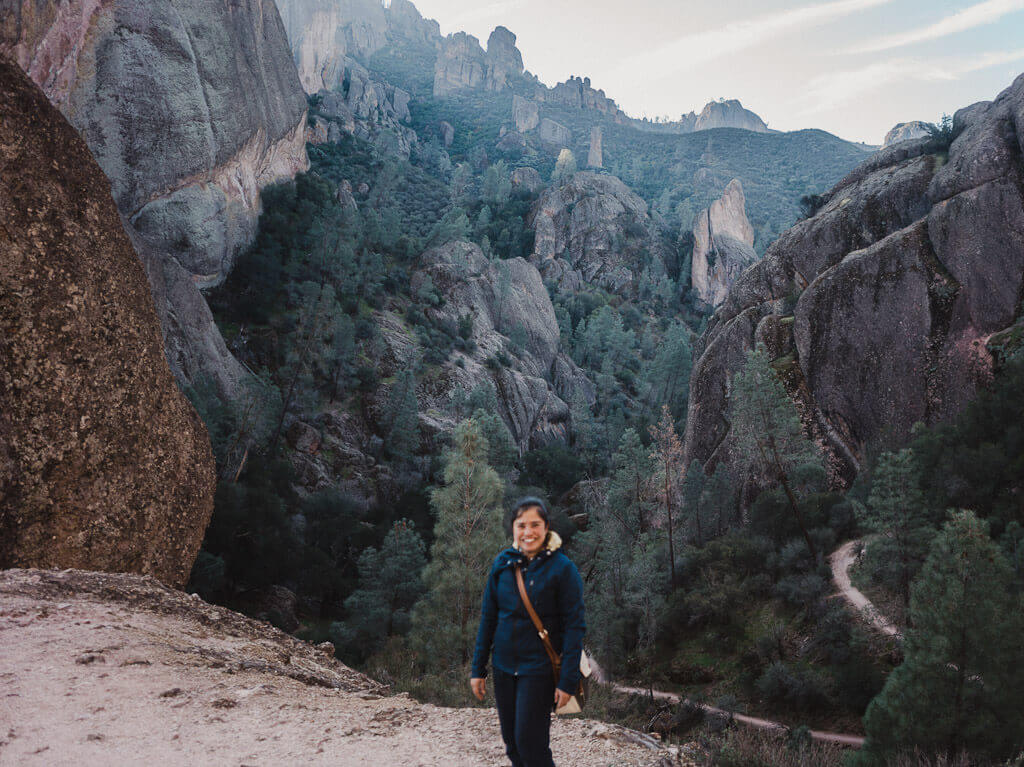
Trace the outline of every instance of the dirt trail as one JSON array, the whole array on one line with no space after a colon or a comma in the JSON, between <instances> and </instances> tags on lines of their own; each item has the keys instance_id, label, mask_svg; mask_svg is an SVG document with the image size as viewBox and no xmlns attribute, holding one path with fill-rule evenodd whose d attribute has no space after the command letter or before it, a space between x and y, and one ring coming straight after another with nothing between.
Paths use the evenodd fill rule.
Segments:
<instances>
[{"instance_id":1,"label":"dirt trail","mask_svg":"<svg viewBox=\"0 0 1024 767\"><path fill-rule=\"evenodd\" d=\"M849 570L856 559L856 549L860 541L855 540L845 543L829 556L833 579L842 597L853 606L858 613L863 616L866 621L881 633L901 641L902 635L898 627L882 614L878 610L863 593L852 585L849 575Z\"/></svg>"},{"instance_id":2,"label":"dirt trail","mask_svg":"<svg viewBox=\"0 0 1024 767\"><path fill-rule=\"evenodd\" d=\"M377 683L335 661L331 656L264 624L166 588L150 578L71 571L11 570L0 572L0 765L82 767L138 764L301 765L363 766L507 765L494 709L458 709L419 704L405 695L391 695ZM641 767L693 767L693 762L641 733L590 720L557 718L552 724L552 746L558 767L605 765Z\"/></svg>"},{"instance_id":3,"label":"dirt trail","mask_svg":"<svg viewBox=\"0 0 1024 767\"><path fill-rule=\"evenodd\" d=\"M902 635L898 627L881 614L865 595L852 585L849 575L849 569L856 560L855 550L859 541L854 540L844 544L829 556L833 578L840 596L847 601L875 628L882 633L900 640ZM759 728L784 731L790 728L780 722L725 711L710 705L696 703L674 693L616 684L610 681L594 661L594 676L596 681L612 684L613 689L623 693L646 696L651 694L656 699L679 703L685 700L709 713L730 716L736 721ZM811 737L817 740L858 747L864 743L864 736L824 731L811 730Z\"/></svg>"}]
</instances>

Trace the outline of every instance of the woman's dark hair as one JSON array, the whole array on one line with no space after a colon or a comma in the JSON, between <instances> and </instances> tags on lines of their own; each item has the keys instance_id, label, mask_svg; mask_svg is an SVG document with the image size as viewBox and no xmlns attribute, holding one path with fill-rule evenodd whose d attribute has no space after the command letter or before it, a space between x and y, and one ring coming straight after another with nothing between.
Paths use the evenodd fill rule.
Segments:
<instances>
[{"instance_id":1,"label":"woman's dark hair","mask_svg":"<svg viewBox=\"0 0 1024 767\"><path fill-rule=\"evenodd\" d=\"M526 496L519 499L513 507L507 520L507 526L510 531L515 520L523 513L529 509L535 508L546 526L550 528L550 516L548 510L544 501L538 497L534 496Z\"/></svg>"}]
</instances>

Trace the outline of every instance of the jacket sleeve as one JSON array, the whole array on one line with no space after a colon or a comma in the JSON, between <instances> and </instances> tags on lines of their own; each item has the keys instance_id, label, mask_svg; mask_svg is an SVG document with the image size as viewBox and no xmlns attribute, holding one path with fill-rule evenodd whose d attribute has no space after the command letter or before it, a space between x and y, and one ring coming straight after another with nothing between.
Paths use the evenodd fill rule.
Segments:
<instances>
[{"instance_id":1,"label":"jacket sleeve","mask_svg":"<svg viewBox=\"0 0 1024 767\"><path fill-rule=\"evenodd\" d=\"M480 621L476 641L471 674L472 678L484 678L487 674L487 667L490 656L498 618L495 571L493 568L487 579L483 595Z\"/></svg>"},{"instance_id":2,"label":"jacket sleeve","mask_svg":"<svg viewBox=\"0 0 1024 767\"><path fill-rule=\"evenodd\" d=\"M568 558L560 579L558 595L559 605L564 633L561 655L561 668L558 688L567 693L575 694L580 678L580 658L585 630L583 595L583 583L578 571L574 564Z\"/></svg>"}]
</instances>

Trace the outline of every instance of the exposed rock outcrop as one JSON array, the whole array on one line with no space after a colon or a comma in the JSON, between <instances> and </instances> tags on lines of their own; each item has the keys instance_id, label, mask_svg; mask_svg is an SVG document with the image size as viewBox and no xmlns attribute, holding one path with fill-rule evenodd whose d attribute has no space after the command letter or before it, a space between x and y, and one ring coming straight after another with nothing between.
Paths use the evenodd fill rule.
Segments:
<instances>
[{"instance_id":1,"label":"exposed rock outcrop","mask_svg":"<svg viewBox=\"0 0 1024 767\"><path fill-rule=\"evenodd\" d=\"M340 86L348 60L364 61L391 42L408 41L433 44L441 38L439 28L436 21L424 19L409 0L394 0L387 9L377 0L277 0L291 46L301 82L307 93L313 94L323 89L332 90Z\"/></svg>"},{"instance_id":2,"label":"exposed rock outcrop","mask_svg":"<svg viewBox=\"0 0 1024 767\"><path fill-rule=\"evenodd\" d=\"M930 124L920 121L897 123L886 135L883 142L883 148L903 141L924 138L930 135L929 128L935 127Z\"/></svg>"},{"instance_id":3,"label":"exposed rock outcrop","mask_svg":"<svg viewBox=\"0 0 1024 767\"><path fill-rule=\"evenodd\" d=\"M356 61L347 58L343 65L343 77L336 90L320 90L313 102L318 117L314 117L314 125L320 117L327 123L324 127L326 141L338 142L344 134L354 135L375 145L383 154L396 154L407 159L418 140L416 133L406 124L411 116L409 110L410 95L402 89L384 82Z\"/></svg>"},{"instance_id":4,"label":"exposed rock outcrop","mask_svg":"<svg viewBox=\"0 0 1024 767\"><path fill-rule=\"evenodd\" d=\"M535 97L538 101L558 104L573 108L594 111L611 116L618 122L623 123L629 120L612 98L606 96L603 90L593 88L589 77L581 78L573 76L564 82L556 84L553 88L547 89L542 86L538 88Z\"/></svg>"},{"instance_id":5,"label":"exposed rock outcrop","mask_svg":"<svg viewBox=\"0 0 1024 767\"><path fill-rule=\"evenodd\" d=\"M761 118L750 110L744 108L738 100L716 101L707 103L699 115L691 112L681 118L680 122L685 132L707 130L717 128L739 128L756 132L768 132L767 126Z\"/></svg>"},{"instance_id":6,"label":"exposed rock outcrop","mask_svg":"<svg viewBox=\"0 0 1024 767\"><path fill-rule=\"evenodd\" d=\"M434 96L440 98L459 90L479 88L491 91L500 91L508 88L523 75L523 62L521 54L516 45L516 36L504 26L494 28L489 38L486 53L475 36L460 32L449 36L443 42L435 65Z\"/></svg>"},{"instance_id":7,"label":"exposed rock outcrop","mask_svg":"<svg viewBox=\"0 0 1024 767\"><path fill-rule=\"evenodd\" d=\"M541 119L539 126L539 137L542 142L554 148L568 147L571 141L571 132L567 127L549 118L545 117Z\"/></svg>"},{"instance_id":8,"label":"exposed rock outcrop","mask_svg":"<svg viewBox=\"0 0 1024 767\"><path fill-rule=\"evenodd\" d=\"M70 567L151 574L176 587L185 583L213 508L215 468L205 427L177 388L166 364L157 316L146 277L111 198L107 179L74 129L14 63L0 57L0 271L0 414L0 566Z\"/></svg>"},{"instance_id":9,"label":"exposed rock outcrop","mask_svg":"<svg viewBox=\"0 0 1024 767\"><path fill-rule=\"evenodd\" d=\"M516 130L521 133L524 133L532 130L538 126L540 120L539 115L539 108L536 102L522 97L518 95L513 95L513 122Z\"/></svg>"},{"instance_id":10,"label":"exposed rock outcrop","mask_svg":"<svg viewBox=\"0 0 1024 767\"><path fill-rule=\"evenodd\" d=\"M546 279L556 280L564 290L573 291L587 282L626 295L635 293L643 268L642 259L648 257L655 277L665 275L666 247L643 199L631 192L622 181L611 175L579 172L566 182L550 188L543 193L531 213L528 223L535 231L535 245L531 259Z\"/></svg>"},{"instance_id":11,"label":"exposed rock outcrop","mask_svg":"<svg viewBox=\"0 0 1024 767\"><path fill-rule=\"evenodd\" d=\"M594 126L591 130L589 150L588 153L588 167L593 168L603 168L603 133L600 126Z\"/></svg>"},{"instance_id":12,"label":"exposed rock outcrop","mask_svg":"<svg viewBox=\"0 0 1024 767\"><path fill-rule=\"evenodd\" d=\"M692 227L694 242L691 264L691 280L692 290L701 301L713 307L718 306L724 299L729 288L743 270L758 259L753 247L754 231L746 215L744 194L740 181L734 178L726 187L721 197L696 216Z\"/></svg>"},{"instance_id":13,"label":"exposed rock outcrop","mask_svg":"<svg viewBox=\"0 0 1024 767\"><path fill-rule=\"evenodd\" d=\"M490 34L487 45L487 60L486 89L493 91L499 91L508 87L516 80L522 76L524 68L522 56L516 45L516 35L504 26L498 26Z\"/></svg>"},{"instance_id":14,"label":"exposed rock outcrop","mask_svg":"<svg viewBox=\"0 0 1024 767\"><path fill-rule=\"evenodd\" d=\"M81 133L110 181L116 203L144 257L160 263L148 273L185 271L185 279L173 274L170 297L186 294L186 280L213 285L227 274L238 251L252 239L258 217L260 188L309 167L305 152L305 102L276 7L271 0L247 0L231 7L205 0L158 0L141 6L133 0L18 3L2 29L0 50L13 56ZM183 355L169 358L175 375L187 383L220 361L204 358L206 348L218 345L207 330L198 337L174 337L175 327L163 325L167 347L183 349ZM187 324L185 305L157 306L162 318L174 315ZM220 369L216 377L222 388L229 388L240 372ZM203 299L195 292L185 300L196 305Z\"/></svg>"},{"instance_id":15,"label":"exposed rock outcrop","mask_svg":"<svg viewBox=\"0 0 1024 767\"><path fill-rule=\"evenodd\" d=\"M560 347L559 330L553 307L537 268L520 257L492 264L473 243L454 242L430 250L421 257L421 267L413 274L411 286L414 293L427 277L445 300L442 305L427 311L435 319L457 323L464 315L472 317L472 352L456 355L462 364L445 364L444 382L435 382L430 392L423 391L420 409L440 411L447 406L457 385L470 392L482 379L493 381L504 418L521 450L555 441L567 441L569 434L569 409L557 389L569 399L575 386L582 386L585 399L593 400L593 386ZM487 360L506 356L513 362L510 366L489 364ZM442 423L437 424L446 431L454 430L455 422Z\"/></svg>"},{"instance_id":16,"label":"exposed rock outcrop","mask_svg":"<svg viewBox=\"0 0 1024 767\"><path fill-rule=\"evenodd\" d=\"M544 186L540 173L536 169L529 167L523 167L514 169L511 175L511 182L514 188L522 188L532 194Z\"/></svg>"},{"instance_id":17,"label":"exposed rock outcrop","mask_svg":"<svg viewBox=\"0 0 1024 767\"><path fill-rule=\"evenodd\" d=\"M438 98L442 98L455 91L483 87L487 74L487 56L476 38L461 31L447 37L436 60L433 95Z\"/></svg>"},{"instance_id":18,"label":"exposed rock outcrop","mask_svg":"<svg viewBox=\"0 0 1024 767\"><path fill-rule=\"evenodd\" d=\"M759 262L742 274L713 318L697 349L700 355L693 369L685 457L706 462L728 458L728 381L755 340L776 335L761 330L791 328L792 357L786 363L786 384L800 402L808 431L825 447L836 484L851 481L870 443L882 436L895 441L908 437L913 422L935 423L957 414L990 377L994 361L986 342L1018 319L1024 287L1024 175L1021 162L1024 140L1024 75L994 101L959 110L953 121L955 137L946 157L926 153L934 147L929 139L902 141L875 154L834 187L820 213L786 231Z\"/></svg>"}]
</instances>

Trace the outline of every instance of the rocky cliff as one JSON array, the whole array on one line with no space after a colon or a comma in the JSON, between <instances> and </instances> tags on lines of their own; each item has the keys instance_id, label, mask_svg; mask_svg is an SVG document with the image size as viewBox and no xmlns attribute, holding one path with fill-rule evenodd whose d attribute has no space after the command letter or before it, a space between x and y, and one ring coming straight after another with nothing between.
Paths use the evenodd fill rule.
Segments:
<instances>
[{"instance_id":1,"label":"rocky cliff","mask_svg":"<svg viewBox=\"0 0 1024 767\"><path fill-rule=\"evenodd\" d=\"M213 508L215 470L205 427L176 387L166 362L150 287L110 195L109 182L74 129L14 63L0 57L0 279L0 466L0 566L71 567L151 574L180 587L187 578Z\"/></svg>"},{"instance_id":2,"label":"rocky cliff","mask_svg":"<svg viewBox=\"0 0 1024 767\"><path fill-rule=\"evenodd\" d=\"M157 307L163 318L178 317L163 324L173 370L184 381L203 374L214 375L226 389L240 376L238 368L223 369L223 347L206 317L196 322L187 304L201 304L201 297L187 288L188 281L209 285L221 280L256 229L260 188L309 167L305 152L305 103L276 6L271 0L248 0L229 6L205 0L163 0L143 4L130 0L14 3L5 14L0 49L15 58L82 134L111 184L114 198L138 245L154 263L149 274L174 286L164 297L179 302ZM175 335L185 328L198 334ZM217 347L212 359L206 350Z\"/></svg>"},{"instance_id":3,"label":"rocky cliff","mask_svg":"<svg viewBox=\"0 0 1024 767\"><path fill-rule=\"evenodd\" d=\"M491 91L499 91L508 88L523 75L523 62L521 54L516 45L516 36L507 28L500 26L494 29L489 37L486 52L482 48L477 38L462 32L451 35L441 44L441 50L436 60L433 93L435 97L442 98L456 91L479 88Z\"/></svg>"},{"instance_id":4,"label":"rocky cliff","mask_svg":"<svg viewBox=\"0 0 1024 767\"><path fill-rule=\"evenodd\" d=\"M613 176L580 171L566 182L548 189L542 194L531 213L528 223L535 231L534 253L530 257L546 280L555 280L563 290L574 291L589 283L624 295L635 294L644 268L643 258L648 258L650 270L657 276L664 275L667 258L666 247L643 199L631 192L622 181Z\"/></svg>"},{"instance_id":5,"label":"rocky cliff","mask_svg":"<svg viewBox=\"0 0 1024 767\"><path fill-rule=\"evenodd\" d=\"M567 442L569 435L569 401L577 389L592 402L594 387L560 347L559 329L552 304L536 267L520 257L495 263L488 260L474 243L454 242L425 252L410 284L414 293L428 277L443 298L443 304L427 312L435 319L457 323L462 316L472 317L471 352L457 353L445 367L445 382L435 384L433 393L424 392L424 410L445 408L458 385L468 392L483 380L493 381L503 417L521 451L557 441ZM510 365L487 364L503 355L512 361ZM448 433L456 427L455 419L439 427Z\"/></svg>"},{"instance_id":6,"label":"rocky cliff","mask_svg":"<svg viewBox=\"0 0 1024 767\"><path fill-rule=\"evenodd\" d=\"M874 155L833 188L824 207L813 218L799 222L770 247L764 259L742 274L713 318L700 343L692 377L686 440L686 455L706 462L728 457L728 381L755 340L765 342L801 408L807 429L826 449L836 483L848 482L858 469L868 446L883 437L891 442L906 438L914 422L935 423L958 413L990 377L994 361L992 343L1019 318L1024 287L1024 182L1021 159L1024 146L1024 75L996 99L957 111L953 121L954 140L947 150L926 139L901 142Z\"/></svg>"},{"instance_id":7,"label":"rocky cliff","mask_svg":"<svg viewBox=\"0 0 1024 767\"><path fill-rule=\"evenodd\" d=\"M291 46L301 82L307 93L313 94L323 89L334 90L342 82L346 68L352 60L363 62L391 41L408 41L438 45L441 37L437 22L423 18L409 0L393 0L387 8L378 0L277 0Z\"/></svg>"},{"instance_id":8,"label":"rocky cliff","mask_svg":"<svg viewBox=\"0 0 1024 767\"><path fill-rule=\"evenodd\" d=\"M389 84L355 61L346 59L343 79L335 90L320 89L313 102L315 114L312 119L308 137L311 143L338 142L344 134L354 135L375 145L385 154L399 155L407 159L418 140L416 133L407 124L411 117L409 109L410 93Z\"/></svg>"},{"instance_id":9,"label":"rocky cliff","mask_svg":"<svg viewBox=\"0 0 1024 767\"><path fill-rule=\"evenodd\" d=\"M726 187L721 197L696 216L692 228L694 240L691 264L691 286L697 297L706 304L715 307L722 303L730 287L743 270L757 260L757 255L753 248L754 231L746 215L743 188L739 180L733 179Z\"/></svg>"},{"instance_id":10,"label":"rocky cliff","mask_svg":"<svg viewBox=\"0 0 1024 767\"><path fill-rule=\"evenodd\" d=\"M929 124L921 121L910 121L896 124L886 135L883 142L883 148L902 141L924 138L930 135L929 128L934 127Z\"/></svg>"}]
</instances>

